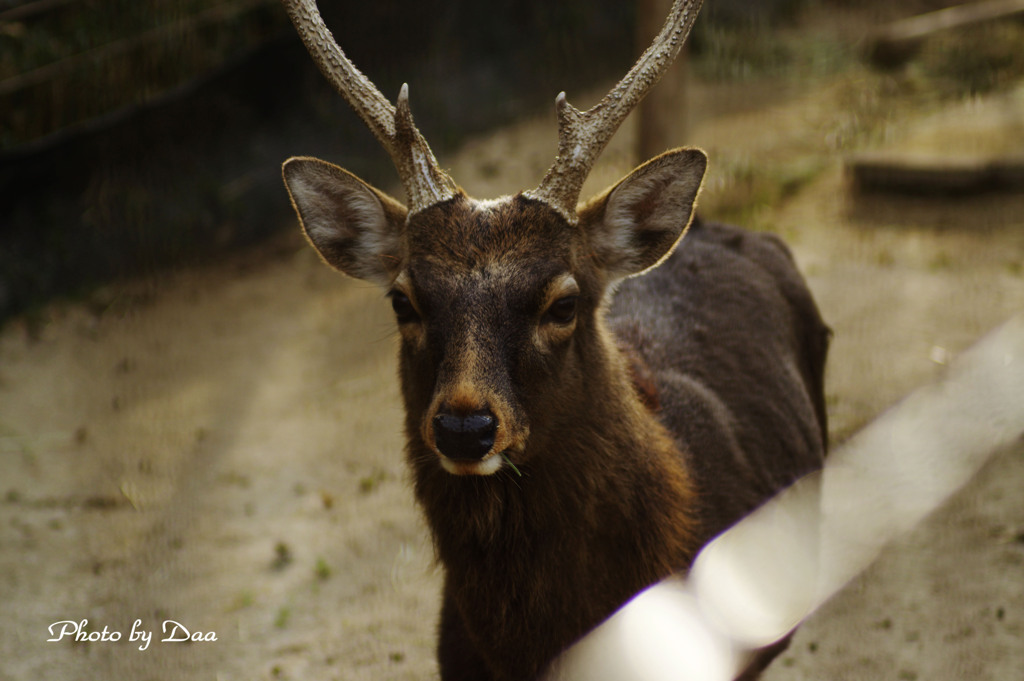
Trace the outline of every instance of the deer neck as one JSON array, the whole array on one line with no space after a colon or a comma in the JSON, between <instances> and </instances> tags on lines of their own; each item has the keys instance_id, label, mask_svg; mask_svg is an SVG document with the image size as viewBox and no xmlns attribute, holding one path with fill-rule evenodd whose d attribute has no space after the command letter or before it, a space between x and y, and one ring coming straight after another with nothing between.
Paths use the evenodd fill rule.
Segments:
<instances>
[{"instance_id":1,"label":"deer neck","mask_svg":"<svg viewBox=\"0 0 1024 681\"><path fill-rule=\"evenodd\" d=\"M416 493L424 509L446 577L446 595L493 668L507 670L511 679L535 678L550 659L648 585L688 567L697 547L691 487L680 451L658 419L641 401L632 384L628 361L603 329L594 347L581 349L588 367L573 391L557 397L563 408L530 432L530 450L519 475L504 469L491 476L450 476L413 445L410 449ZM523 651L521 641L532 641L530 651Z\"/></svg>"}]
</instances>

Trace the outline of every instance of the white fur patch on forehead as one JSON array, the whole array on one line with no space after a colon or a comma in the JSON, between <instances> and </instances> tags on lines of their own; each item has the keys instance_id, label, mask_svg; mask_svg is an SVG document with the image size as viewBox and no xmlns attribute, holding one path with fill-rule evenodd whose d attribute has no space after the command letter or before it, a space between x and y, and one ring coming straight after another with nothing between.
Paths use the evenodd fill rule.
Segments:
<instances>
[{"instance_id":1,"label":"white fur patch on forehead","mask_svg":"<svg viewBox=\"0 0 1024 681\"><path fill-rule=\"evenodd\" d=\"M471 205L475 212L492 213L501 207L510 203L513 197L509 195L504 196L492 199L470 199Z\"/></svg>"}]
</instances>

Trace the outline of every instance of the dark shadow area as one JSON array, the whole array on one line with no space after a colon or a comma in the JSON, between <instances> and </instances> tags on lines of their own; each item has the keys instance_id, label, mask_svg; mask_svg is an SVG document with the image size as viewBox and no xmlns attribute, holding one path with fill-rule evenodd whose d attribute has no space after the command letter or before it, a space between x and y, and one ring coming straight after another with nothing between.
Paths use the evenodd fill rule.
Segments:
<instances>
[{"instance_id":1,"label":"dark shadow area","mask_svg":"<svg viewBox=\"0 0 1024 681\"><path fill-rule=\"evenodd\" d=\"M383 187L393 186L395 177L388 160L362 124L320 75L279 8L281 24L274 37L221 67L140 104L131 104L0 152L0 320L33 309L55 295L80 295L105 281L157 271L171 264L209 259L229 249L255 242L290 223L290 207L280 179L280 163L291 155L315 155L333 161ZM386 97L395 98L402 82L409 82L416 121L440 157L467 137L552 103L559 90L577 92L621 69L632 61L632 7L610 1L550 3L506 1L483 5L468 2L376 3L355 8L322 1L324 18L353 61L371 77Z\"/></svg>"}]
</instances>

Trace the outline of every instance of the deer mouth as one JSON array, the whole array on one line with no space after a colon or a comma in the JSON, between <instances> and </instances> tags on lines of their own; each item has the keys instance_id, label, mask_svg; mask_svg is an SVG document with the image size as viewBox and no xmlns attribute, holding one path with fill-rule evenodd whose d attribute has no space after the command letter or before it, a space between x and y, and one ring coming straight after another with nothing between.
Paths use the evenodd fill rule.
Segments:
<instances>
[{"instance_id":1,"label":"deer mouth","mask_svg":"<svg viewBox=\"0 0 1024 681\"><path fill-rule=\"evenodd\" d=\"M515 459L520 459L526 448L525 438L521 438L505 446L492 448L486 455L478 459L469 460L449 457L439 450L434 450L444 470L450 474L462 476L488 476L493 475L506 468L511 470L517 477L521 477L522 473L515 463Z\"/></svg>"},{"instance_id":2,"label":"deer mouth","mask_svg":"<svg viewBox=\"0 0 1024 681\"><path fill-rule=\"evenodd\" d=\"M441 464L445 471L453 475L466 476L470 475L485 476L496 474L505 464L503 454L492 452L480 460L470 461L453 459L440 454Z\"/></svg>"}]
</instances>

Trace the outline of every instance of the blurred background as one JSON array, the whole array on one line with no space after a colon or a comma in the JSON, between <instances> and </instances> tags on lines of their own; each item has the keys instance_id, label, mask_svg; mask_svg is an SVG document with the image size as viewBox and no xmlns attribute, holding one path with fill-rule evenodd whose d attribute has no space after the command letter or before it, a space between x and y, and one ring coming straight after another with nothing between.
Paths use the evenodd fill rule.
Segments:
<instances>
[{"instance_id":1,"label":"blurred background","mask_svg":"<svg viewBox=\"0 0 1024 681\"><path fill-rule=\"evenodd\" d=\"M316 71L275 0L200 1L196 0L3 0L0 11L0 318L35 307L53 295L81 294L103 281L257 241L281 229L289 209L278 179L278 162L292 154L320 154L384 186L393 177L374 141ZM554 3L527 0L359 3L323 1L323 14L346 52L393 99L403 81L410 82L416 119L442 159L470 137L550 107L557 92L582 93L625 72L642 45L637 33L662 24L664 1L566 0ZM712 82L750 83L747 106L858 66L870 27L949 4L943 0L856 3L840 0L709 0L690 46L696 78ZM934 38L926 57L892 78L893 87L933 88L947 98L965 97L1003 85L1024 70L1019 22L997 22ZM641 156L687 141L684 132L669 140L659 128ZM671 113L679 118L686 98L681 96Z\"/></svg>"},{"instance_id":2,"label":"blurred background","mask_svg":"<svg viewBox=\"0 0 1024 681\"><path fill-rule=\"evenodd\" d=\"M393 320L380 292L330 271L302 241L280 177L280 164L291 155L314 155L340 165L402 199L389 158L316 69L276 0L0 0L0 604L0 679L434 679L433 646L440 576L405 475L395 374ZM611 141L583 192L597 192L661 149L688 144L705 148L711 160L700 202L701 215L779 234L789 245L835 335L826 382L832 441L838 444L902 396L937 374L974 341L1024 307L1024 0L954 3L947 0L706 0L685 56ZM326 22L351 59L392 99L407 81L417 123L445 168L472 195L485 198L535 187L556 153L554 98L563 89L578 108L592 105L625 73L666 15L666 0L376 0L319 0ZM999 453L973 484L811 619L767 679L1009 679L1024 667L1024 449ZM135 619L156 633L167 618L219 637L213 644L47 643L50 623L81 619L127 633Z\"/></svg>"}]
</instances>

